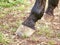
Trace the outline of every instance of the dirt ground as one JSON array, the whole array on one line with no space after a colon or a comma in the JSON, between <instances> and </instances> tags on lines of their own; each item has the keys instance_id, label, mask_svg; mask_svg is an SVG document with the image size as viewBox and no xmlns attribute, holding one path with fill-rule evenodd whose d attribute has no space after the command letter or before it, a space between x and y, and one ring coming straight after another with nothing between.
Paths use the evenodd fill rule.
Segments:
<instances>
[{"instance_id":1,"label":"dirt ground","mask_svg":"<svg viewBox=\"0 0 60 45\"><path fill-rule=\"evenodd\" d=\"M12 8L10 8L8 9L8 8L2 9L4 12L1 11L0 14L3 14L2 18L0 18L0 30L4 35L9 38L10 42L7 45L60 45L60 2L59 2L58 7L56 7L56 9L54 10L54 18L53 21L47 21L44 19L44 15L41 20L38 20L38 22L36 23L37 31L31 37L28 38L21 38L15 35L15 31L16 31L16 29L19 27L20 24L24 21L24 19L26 19L29 15L30 14L30 9L31 7L30 6L27 6L27 9L24 9L23 12L20 11L20 10L16 10L16 9L14 9L12 10ZM3 43L0 43L0 45L5 45ZM5 13L5 16L4 16ZM22 13L24 13L22 14ZM26 6L25 7L26 7ZM13 7L14 8L14 7ZM16 8L16 7L15 7ZM4 16L4 17L3 16Z\"/></svg>"}]
</instances>

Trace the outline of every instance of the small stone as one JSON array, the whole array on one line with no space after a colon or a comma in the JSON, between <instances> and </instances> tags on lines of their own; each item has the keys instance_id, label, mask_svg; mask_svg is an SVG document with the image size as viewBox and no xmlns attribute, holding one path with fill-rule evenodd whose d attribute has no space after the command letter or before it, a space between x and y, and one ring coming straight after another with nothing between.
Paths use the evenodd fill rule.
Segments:
<instances>
[{"instance_id":1,"label":"small stone","mask_svg":"<svg viewBox=\"0 0 60 45\"><path fill-rule=\"evenodd\" d=\"M41 42L41 44L39 45L47 45L47 43L45 42Z\"/></svg>"}]
</instances>

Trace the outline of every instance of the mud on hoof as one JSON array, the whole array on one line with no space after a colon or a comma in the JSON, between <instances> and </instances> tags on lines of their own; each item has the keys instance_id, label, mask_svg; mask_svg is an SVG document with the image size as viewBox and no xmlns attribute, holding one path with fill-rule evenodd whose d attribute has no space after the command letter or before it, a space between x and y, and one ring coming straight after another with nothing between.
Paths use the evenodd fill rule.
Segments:
<instances>
[{"instance_id":1,"label":"mud on hoof","mask_svg":"<svg viewBox=\"0 0 60 45\"><path fill-rule=\"evenodd\" d=\"M30 37L35 31L35 30L26 26L22 25L20 26L19 26L16 32L16 35L20 37L24 37L22 38L26 37Z\"/></svg>"}]
</instances>

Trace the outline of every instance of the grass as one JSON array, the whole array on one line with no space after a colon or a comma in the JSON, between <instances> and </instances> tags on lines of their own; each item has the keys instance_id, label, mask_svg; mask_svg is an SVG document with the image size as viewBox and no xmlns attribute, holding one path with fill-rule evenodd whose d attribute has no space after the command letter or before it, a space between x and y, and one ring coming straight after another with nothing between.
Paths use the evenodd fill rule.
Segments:
<instances>
[{"instance_id":1,"label":"grass","mask_svg":"<svg viewBox=\"0 0 60 45\"><path fill-rule=\"evenodd\" d=\"M12 0L2 0L4 1L0 0L0 7L10 7L14 5L21 4L28 5L30 3L26 1L29 1L27 0L14 0L16 1Z\"/></svg>"},{"instance_id":2,"label":"grass","mask_svg":"<svg viewBox=\"0 0 60 45\"><path fill-rule=\"evenodd\" d=\"M20 1L12 1L12 2L6 3L6 2L0 2L0 20L1 22L0 22L0 28L2 28L5 31L5 30L8 30L8 32L10 31L10 33L15 33L15 32L21 23L22 23L21 17L24 17L26 15L24 11L26 11L27 7L30 6L29 2L26 0L23 1L23 0L21 1L21 0ZM56 37L54 34L54 31L52 29L50 29L48 25L41 24L41 25L40 24L37 27L40 27L37 29L38 30L38 32L36 32L38 35L41 36L41 35L47 37L51 39L52 37L54 37L54 36ZM6 37L6 35L4 33L0 32L0 43L4 44L4 45L10 45L8 43L11 43L10 41L11 39L8 38L8 37ZM48 43L49 45L54 45L56 42L53 40L48 41ZM38 39L36 37L32 37L32 39L33 41L37 41ZM60 33L55 34L57 35L57 37L60 39ZM23 35L23 38L27 38L27 36L26 35ZM15 21L10 21L9 19L10 19L12 20L15 19ZM10 18L7 17L8 15ZM0 29L0 31L3 31ZM40 44L37 44L37 45L40 45ZM10 16L11 16L11 17ZM7 17L7 18L6 17ZM8 34L8 33L7 33Z\"/></svg>"},{"instance_id":3,"label":"grass","mask_svg":"<svg viewBox=\"0 0 60 45\"><path fill-rule=\"evenodd\" d=\"M3 45L7 45L10 41L10 39L8 39L1 31L0 34L0 43L5 44Z\"/></svg>"},{"instance_id":4,"label":"grass","mask_svg":"<svg viewBox=\"0 0 60 45\"><path fill-rule=\"evenodd\" d=\"M48 25L43 25L41 24L38 29L38 30L37 34L40 35L45 35L47 37L54 37L54 32L51 28L50 29Z\"/></svg>"},{"instance_id":5,"label":"grass","mask_svg":"<svg viewBox=\"0 0 60 45\"><path fill-rule=\"evenodd\" d=\"M58 33L56 34L59 39L60 39L60 33Z\"/></svg>"},{"instance_id":6,"label":"grass","mask_svg":"<svg viewBox=\"0 0 60 45\"><path fill-rule=\"evenodd\" d=\"M56 43L56 41L54 40L49 40L48 43L48 45L55 45Z\"/></svg>"},{"instance_id":7,"label":"grass","mask_svg":"<svg viewBox=\"0 0 60 45\"><path fill-rule=\"evenodd\" d=\"M9 6L11 6L11 7L8 7L6 6L6 7L1 4L1 6L0 6L0 19L3 19L3 20L0 21L3 21L3 23L0 23L0 28L3 28L3 30L9 30L10 29L11 31L15 32L18 26L21 24L22 21L20 20L20 18L19 19L16 19L16 21L15 22L10 22L8 18L5 18L7 16L10 14L11 15L13 13L13 15L11 17L14 17L12 18L13 21L13 18L16 18L16 16L18 16L19 14L17 14L18 13L18 11L21 11L19 12L20 13L20 16L19 17L24 17L25 14L24 14L25 6L28 6L20 3L20 4L16 4L21 6L14 6L13 4L12 6L10 5ZM7 19L8 20L8 23L7 24L4 23L5 21L4 20ZM14 24L15 25L14 27L10 27L10 25ZM6 5L5 3L4 5ZM20 12L22 12L21 14ZM15 11L17 11L15 12ZM1 3L1 2L0 2ZM24 2L23 3L24 3ZM26 2L25 2L26 3ZM1 7L2 6L2 7ZM5 18L5 19L4 19Z\"/></svg>"}]
</instances>

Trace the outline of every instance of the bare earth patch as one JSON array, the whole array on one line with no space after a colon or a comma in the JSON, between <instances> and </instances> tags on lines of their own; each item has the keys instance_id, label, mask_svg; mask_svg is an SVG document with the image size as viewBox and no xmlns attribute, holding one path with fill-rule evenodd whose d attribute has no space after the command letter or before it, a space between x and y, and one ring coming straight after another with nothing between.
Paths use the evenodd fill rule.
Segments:
<instances>
[{"instance_id":1,"label":"bare earth patch","mask_svg":"<svg viewBox=\"0 0 60 45\"><path fill-rule=\"evenodd\" d=\"M36 23L36 31L31 37L27 38L26 37L22 38L19 37L15 35L15 33L17 29L19 26L19 24L20 26L22 22L29 16L30 12L30 10L27 10L31 7L27 6L27 9L21 10L23 11L17 9L19 9L20 8L14 7L13 7L13 10L10 8L6 8L2 9L2 11L0 13L2 16L0 18L0 32L1 32L7 37L8 37L9 40L7 44L10 45L60 45L60 3L57 8L56 6L56 9L54 11L54 19L51 21L47 21L43 18L45 17L43 15L42 19L37 22ZM0 43L2 45L4 45L4 43ZM18 8L16 9L14 9L14 8ZM24 7L26 8L26 6ZM18 7L19 7L19 6L18 5ZM27 11L27 12L26 13L26 11ZM24 28L24 27L23 26L23 28Z\"/></svg>"}]
</instances>

